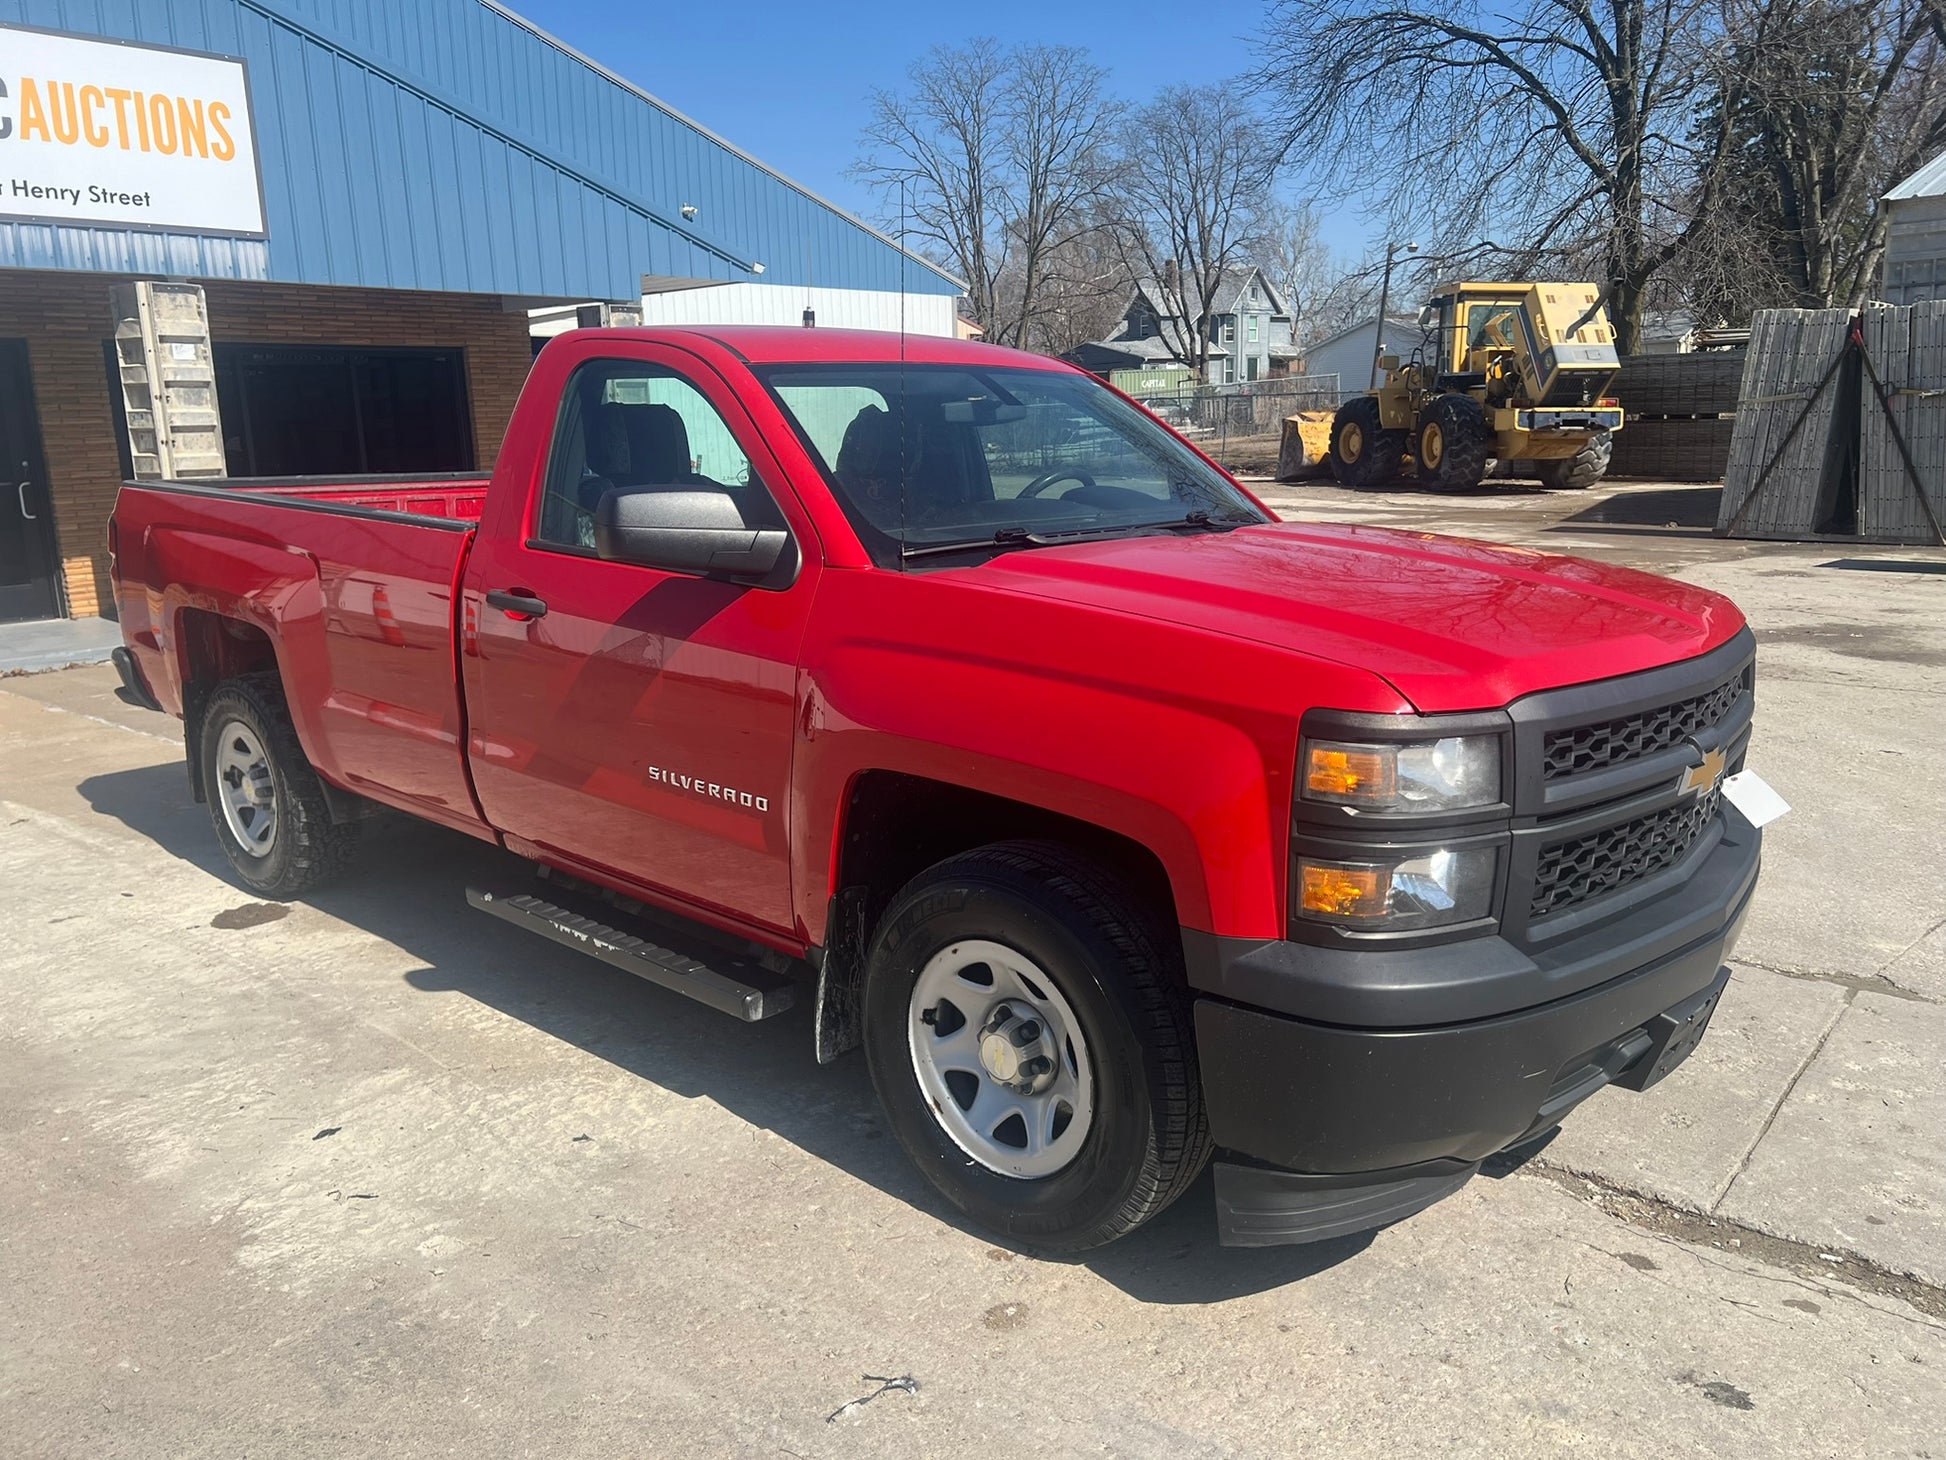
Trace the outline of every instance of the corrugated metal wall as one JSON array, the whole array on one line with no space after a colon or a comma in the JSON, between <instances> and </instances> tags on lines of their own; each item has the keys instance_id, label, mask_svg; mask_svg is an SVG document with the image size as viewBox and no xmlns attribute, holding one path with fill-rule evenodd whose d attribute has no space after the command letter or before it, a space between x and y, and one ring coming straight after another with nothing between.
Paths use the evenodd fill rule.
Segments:
<instances>
[{"instance_id":1,"label":"corrugated metal wall","mask_svg":"<svg viewBox=\"0 0 1946 1460\"><path fill-rule=\"evenodd\" d=\"M0 223L0 267L89 269L567 298L632 298L643 274L728 281L752 280L751 263L764 263L766 283L803 282L808 263L820 285L895 290L951 295L958 287L925 266L907 263L889 242L481 0L0 0L0 21L242 56L249 64L270 234L267 244L135 232ZM685 204L699 209L693 225L679 216Z\"/></svg>"}]
</instances>

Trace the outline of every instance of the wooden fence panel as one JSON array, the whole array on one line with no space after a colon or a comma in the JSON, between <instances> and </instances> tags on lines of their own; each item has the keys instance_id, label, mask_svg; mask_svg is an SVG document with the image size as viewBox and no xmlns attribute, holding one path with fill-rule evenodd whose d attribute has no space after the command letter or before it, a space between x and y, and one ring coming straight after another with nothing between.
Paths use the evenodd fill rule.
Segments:
<instances>
[{"instance_id":1,"label":"wooden fence panel","mask_svg":"<svg viewBox=\"0 0 1946 1460\"><path fill-rule=\"evenodd\" d=\"M1742 380L1717 531L1755 538L1801 538L1817 532L1832 471L1847 447L1841 437L1856 429L1855 401L1844 402L1845 371L1837 368L1849 334L1851 315L1848 310L1769 310L1755 314Z\"/></svg>"},{"instance_id":2,"label":"wooden fence panel","mask_svg":"<svg viewBox=\"0 0 1946 1460\"><path fill-rule=\"evenodd\" d=\"M1946 520L1946 299L1907 306L1867 306L1862 324L1866 350L1888 392L1891 421L1897 423L1935 521ZM1938 544L1939 538L1922 505L1884 410L1880 409L1867 378L1862 406L1861 463L1859 524L1861 537L1884 542Z\"/></svg>"}]
</instances>

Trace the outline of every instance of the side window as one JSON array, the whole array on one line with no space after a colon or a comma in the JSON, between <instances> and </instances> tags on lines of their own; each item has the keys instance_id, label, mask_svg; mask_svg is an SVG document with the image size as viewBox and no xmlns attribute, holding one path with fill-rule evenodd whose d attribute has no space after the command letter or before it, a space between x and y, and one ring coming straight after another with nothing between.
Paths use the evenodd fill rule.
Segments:
<instances>
[{"instance_id":1,"label":"side window","mask_svg":"<svg viewBox=\"0 0 1946 1460\"><path fill-rule=\"evenodd\" d=\"M587 362L574 373L565 392L551 449L536 536L542 542L572 547L593 547L593 516L603 494L611 489L726 490L747 501L746 519L777 520L775 507L722 416L694 386L670 369L644 362L610 361Z\"/></svg>"}]
</instances>

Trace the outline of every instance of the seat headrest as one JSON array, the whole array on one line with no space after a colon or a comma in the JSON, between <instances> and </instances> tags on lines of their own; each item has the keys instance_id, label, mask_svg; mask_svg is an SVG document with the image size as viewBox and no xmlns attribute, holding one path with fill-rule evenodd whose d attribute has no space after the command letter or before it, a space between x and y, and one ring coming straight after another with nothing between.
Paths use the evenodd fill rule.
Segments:
<instances>
[{"instance_id":1,"label":"seat headrest","mask_svg":"<svg viewBox=\"0 0 1946 1460\"><path fill-rule=\"evenodd\" d=\"M623 413L629 456L629 477L633 485L660 485L686 483L692 476L692 461L685 423L677 411L667 404L647 403L616 406Z\"/></svg>"},{"instance_id":2,"label":"seat headrest","mask_svg":"<svg viewBox=\"0 0 1946 1460\"><path fill-rule=\"evenodd\" d=\"M626 408L614 403L600 404L591 412L586 435L586 470L593 475L614 479L626 474L630 461L630 447L624 419L617 413Z\"/></svg>"}]
</instances>

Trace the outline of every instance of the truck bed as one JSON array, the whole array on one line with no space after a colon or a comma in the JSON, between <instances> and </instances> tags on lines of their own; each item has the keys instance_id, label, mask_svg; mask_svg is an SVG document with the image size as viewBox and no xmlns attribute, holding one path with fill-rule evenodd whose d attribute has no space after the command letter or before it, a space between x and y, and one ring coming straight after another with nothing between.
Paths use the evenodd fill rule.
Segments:
<instances>
[{"instance_id":1,"label":"truck bed","mask_svg":"<svg viewBox=\"0 0 1946 1460\"><path fill-rule=\"evenodd\" d=\"M184 712L185 666L213 655L228 673L275 669L285 685L294 726L310 761L328 783L445 824L485 836L467 775L455 651L454 599L489 479L470 474L413 478L329 477L127 482L117 503L110 543L124 637L146 685L165 710Z\"/></svg>"},{"instance_id":2,"label":"truck bed","mask_svg":"<svg viewBox=\"0 0 1946 1460\"><path fill-rule=\"evenodd\" d=\"M490 478L484 474L458 473L406 478L386 476L339 476L228 478L210 482L161 484L197 486L275 498L299 498L333 505L470 522L479 520Z\"/></svg>"}]
</instances>

